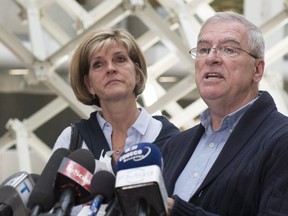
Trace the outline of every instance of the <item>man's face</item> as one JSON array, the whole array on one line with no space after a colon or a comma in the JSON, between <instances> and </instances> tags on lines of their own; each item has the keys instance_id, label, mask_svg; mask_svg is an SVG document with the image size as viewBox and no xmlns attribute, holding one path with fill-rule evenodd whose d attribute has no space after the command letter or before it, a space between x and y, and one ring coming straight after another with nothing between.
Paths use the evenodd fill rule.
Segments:
<instances>
[{"instance_id":1,"label":"man's face","mask_svg":"<svg viewBox=\"0 0 288 216\"><path fill-rule=\"evenodd\" d=\"M236 106L247 98L252 91L255 91L262 76L263 71L259 71L257 65L258 61L247 53L240 50L242 49L250 53L251 51L248 46L248 41L247 30L243 24L233 21L227 21L225 22L208 24L201 32L198 38L197 49L213 48L217 49L211 49L208 55L202 57L196 58L195 63L196 82L200 94L204 101L208 104L217 100L225 105L231 105ZM237 51L236 55L229 56L229 47L239 48L241 49L233 49Z\"/></svg>"}]
</instances>

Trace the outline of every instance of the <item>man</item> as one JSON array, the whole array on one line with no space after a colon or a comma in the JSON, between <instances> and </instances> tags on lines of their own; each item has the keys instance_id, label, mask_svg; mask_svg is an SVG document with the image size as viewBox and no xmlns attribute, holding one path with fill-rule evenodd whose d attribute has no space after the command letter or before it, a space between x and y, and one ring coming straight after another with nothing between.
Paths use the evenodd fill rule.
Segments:
<instances>
[{"instance_id":1,"label":"man","mask_svg":"<svg viewBox=\"0 0 288 216\"><path fill-rule=\"evenodd\" d=\"M240 15L233 12L219 12L204 23L198 36L197 47L190 50L190 54L195 58L195 75L197 87L202 98L208 106L207 110L202 113L200 124L176 135L166 142L163 150L164 166L163 174L169 197L168 203L169 215L183 216L188 215L263 216L288 215L288 118L277 111L274 101L268 92L259 90L259 83L263 76L264 70L264 41L261 31L253 24Z\"/></svg>"}]
</instances>

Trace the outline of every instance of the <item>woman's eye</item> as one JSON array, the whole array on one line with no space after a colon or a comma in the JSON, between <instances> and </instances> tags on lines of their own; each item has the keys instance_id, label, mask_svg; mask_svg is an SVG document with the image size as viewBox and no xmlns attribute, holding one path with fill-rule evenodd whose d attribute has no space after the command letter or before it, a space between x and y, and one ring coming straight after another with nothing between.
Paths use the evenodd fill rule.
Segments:
<instances>
[{"instance_id":1,"label":"woman's eye","mask_svg":"<svg viewBox=\"0 0 288 216\"><path fill-rule=\"evenodd\" d=\"M102 63L101 65L101 62L94 62L93 64L93 68L97 68L101 67Z\"/></svg>"},{"instance_id":2,"label":"woman's eye","mask_svg":"<svg viewBox=\"0 0 288 216\"><path fill-rule=\"evenodd\" d=\"M126 57L122 56L118 56L117 58L116 56L116 62L121 63L126 61Z\"/></svg>"}]
</instances>

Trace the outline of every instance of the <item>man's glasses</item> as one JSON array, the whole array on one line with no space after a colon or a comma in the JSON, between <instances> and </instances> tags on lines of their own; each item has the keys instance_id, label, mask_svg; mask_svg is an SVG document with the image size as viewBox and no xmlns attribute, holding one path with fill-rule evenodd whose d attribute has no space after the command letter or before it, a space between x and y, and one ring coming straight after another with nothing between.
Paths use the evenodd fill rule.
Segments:
<instances>
[{"instance_id":1,"label":"man's glasses","mask_svg":"<svg viewBox=\"0 0 288 216\"><path fill-rule=\"evenodd\" d=\"M202 47L198 48L196 47L191 49L189 52L194 59L196 58L200 58L205 57L209 54L212 49L218 54L226 57L230 57L232 58L237 56L241 53L239 52L242 51L246 53L252 57L256 59L258 57L238 47L230 46L221 46L216 48Z\"/></svg>"}]
</instances>

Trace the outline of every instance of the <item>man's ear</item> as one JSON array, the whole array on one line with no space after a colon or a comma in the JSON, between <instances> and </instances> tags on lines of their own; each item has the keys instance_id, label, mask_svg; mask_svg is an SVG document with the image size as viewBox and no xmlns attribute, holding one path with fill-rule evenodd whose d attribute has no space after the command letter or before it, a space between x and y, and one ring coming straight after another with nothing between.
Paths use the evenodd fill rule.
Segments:
<instances>
[{"instance_id":1,"label":"man's ear","mask_svg":"<svg viewBox=\"0 0 288 216\"><path fill-rule=\"evenodd\" d=\"M259 82L262 78L264 74L265 63L263 59L256 59L255 62L255 68L254 77L254 81Z\"/></svg>"}]
</instances>

